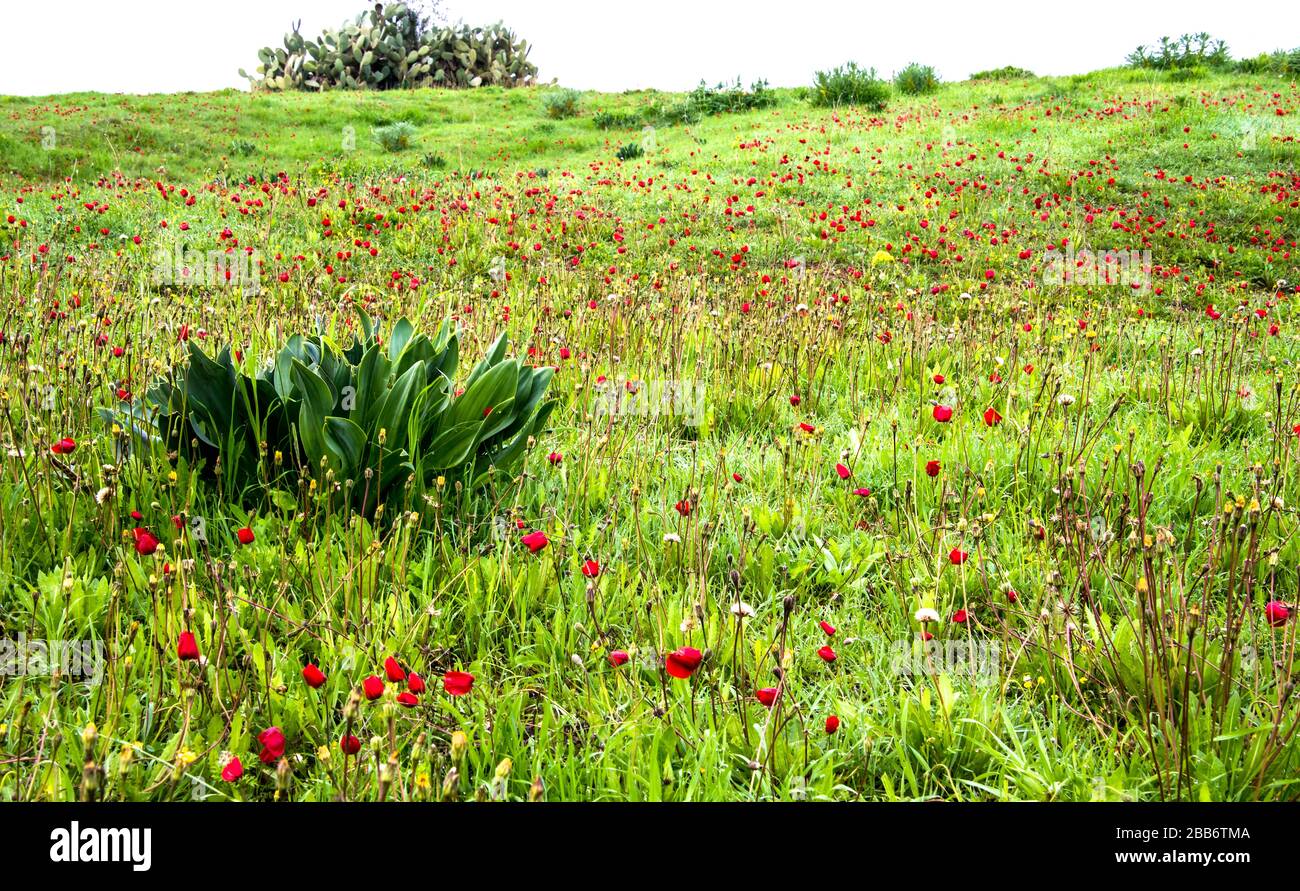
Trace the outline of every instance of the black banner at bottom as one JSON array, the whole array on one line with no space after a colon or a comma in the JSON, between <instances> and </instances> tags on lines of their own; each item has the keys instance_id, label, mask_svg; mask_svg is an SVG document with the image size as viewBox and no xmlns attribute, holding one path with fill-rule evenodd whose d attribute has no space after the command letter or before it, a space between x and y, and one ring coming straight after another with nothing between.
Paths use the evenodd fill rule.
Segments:
<instances>
[{"instance_id":1,"label":"black banner at bottom","mask_svg":"<svg viewBox=\"0 0 1300 891\"><path fill-rule=\"evenodd\" d=\"M793 857L792 866L811 858L842 874L850 858L859 870L872 860L893 868L989 871L1041 867L1077 874L1198 869L1229 877L1239 870L1293 864L1296 809L1287 804L964 804L935 802L908 804L413 804L0 804L0 850L7 864L54 876L141 878L192 875L200 868L206 877L336 879L356 866L397 875L429 868L443 858L463 866L581 864L584 874L626 875L630 865L646 871L670 866L684 848L714 850L720 871L766 871L775 858Z\"/></svg>"}]
</instances>

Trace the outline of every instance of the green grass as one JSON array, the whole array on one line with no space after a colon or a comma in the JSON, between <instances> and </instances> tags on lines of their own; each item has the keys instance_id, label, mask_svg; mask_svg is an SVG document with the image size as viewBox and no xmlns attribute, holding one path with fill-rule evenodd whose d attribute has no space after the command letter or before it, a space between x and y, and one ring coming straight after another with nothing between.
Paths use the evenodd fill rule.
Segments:
<instances>
[{"instance_id":1,"label":"green grass","mask_svg":"<svg viewBox=\"0 0 1300 891\"><path fill-rule=\"evenodd\" d=\"M1295 603L1297 551L1295 261L1298 94L1276 79L1221 74L1186 81L1119 69L1085 76L956 84L876 110L811 107L805 91L778 90L772 107L663 125L683 95L586 93L577 117L548 117L542 89L367 94L0 97L0 295L0 639L99 642L109 658L99 685L38 671L0 677L0 799L522 798L671 800L838 799L1059 800L1296 798L1295 620L1270 627L1265 602ZM101 418L184 361L183 329L210 352L229 346L251 374L293 334L320 331L347 346L361 308L388 330L403 315L426 333L454 315L466 371L504 331L521 361L558 367L550 392L560 403L518 477L483 490L413 486L372 522L342 514L328 474L287 454L257 456L264 485L238 490L162 446L147 448ZM1152 286L1043 285L1044 253L1068 245L1151 252ZM197 251L254 249L261 290L161 285L154 273L176 237ZM611 418L607 393L669 380L701 388L698 418L678 409ZM898 670L925 632L996 658L979 677L923 660L913 675ZM391 655L429 681L415 708L356 693ZM684 645L706 654L689 681L668 676L663 656ZM386 152L372 132L404 120L416 129L409 149ZM287 749L260 762L258 733L279 726ZM443 693L445 672L476 676L468 696ZM204 661L178 660L178 636L192 631ZM171 518L204 518L206 541L176 531ZM162 540L153 555L133 547L136 526ZM551 542L535 555L519 539L537 529ZM247 770L235 783L220 778L232 754ZM307 662L328 675L319 689L303 682ZM350 732L363 747L348 759L337 743ZM935 422L934 403L955 406L951 422Z\"/></svg>"}]
</instances>

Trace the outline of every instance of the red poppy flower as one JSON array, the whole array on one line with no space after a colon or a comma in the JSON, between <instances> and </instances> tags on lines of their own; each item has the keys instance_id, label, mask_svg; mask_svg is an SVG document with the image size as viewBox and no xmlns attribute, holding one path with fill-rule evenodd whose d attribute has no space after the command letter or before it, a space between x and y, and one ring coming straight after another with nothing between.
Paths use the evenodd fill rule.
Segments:
<instances>
[{"instance_id":1,"label":"red poppy flower","mask_svg":"<svg viewBox=\"0 0 1300 891\"><path fill-rule=\"evenodd\" d=\"M160 543L158 538L152 534L149 530L141 527L136 527L133 531L135 551L142 556L149 556L155 553Z\"/></svg>"},{"instance_id":2,"label":"red poppy flower","mask_svg":"<svg viewBox=\"0 0 1300 891\"><path fill-rule=\"evenodd\" d=\"M241 760L236 756L231 758L223 768L221 772L221 778L226 782L235 782L243 775L244 769Z\"/></svg>"},{"instance_id":3,"label":"red poppy flower","mask_svg":"<svg viewBox=\"0 0 1300 891\"><path fill-rule=\"evenodd\" d=\"M406 673L395 657L391 656L385 660L384 664L385 674L389 681L399 683L406 680Z\"/></svg>"},{"instance_id":4,"label":"red poppy flower","mask_svg":"<svg viewBox=\"0 0 1300 891\"><path fill-rule=\"evenodd\" d=\"M872 492L869 488L861 487L863 488L856 488L853 492L854 495L864 498L871 496Z\"/></svg>"},{"instance_id":5,"label":"red poppy flower","mask_svg":"<svg viewBox=\"0 0 1300 891\"><path fill-rule=\"evenodd\" d=\"M798 394L794 394L789 397L789 401L790 405L797 407L801 402L801 398Z\"/></svg>"},{"instance_id":6,"label":"red poppy flower","mask_svg":"<svg viewBox=\"0 0 1300 891\"><path fill-rule=\"evenodd\" d=\"M413 708L419 704L419 700L416 695L408 691L402 693L397 696L397 702L403 706L409 708Z\"/></svg>"},{"instance_id":7,"label":"red poppy flower","mask_svg":"<svg viewBox=\"0 0 1300 891\"><path fill-rule=\"evenodd\" d=\"M937 373L933 375L932 381L937 385L942 385L945 381L945 377L941 374Z\"/></svg>"},{"instance_id":8,"label":"red poppy flower","mask_svg":"<svg viewBox=\"0 0 1300 891\"><path fill-rule=\"evenodd\" d=\"M1272 627L1280 627L1284 626L1291 616L1291 611L1287 606L1278 601L1271 601L1266 604L1265 611L1265 618Z\"/></svg>"},{"instance_id":9,"label":"red poppy flower","mask_svg":"<svg viewBox=\"0 0 1300 891\"><path fill-rule=\"evenodd\" d=\"M546 535L541 531L534 531L522 537L522 543L527 546L530 552L535 554L547 546L549 541Z\"/></svg>"},{"instance_id":10,"label":"red poppy flower","mask_svg":"<svg viewBox=\"0 0 1300 891\"><path fill-rule=\"evenodd\" d=\"M983 414L984 423L991 427L1000 424L1003 418L994 408L990 407Z\"/></svg>"},{"instance_id":11,"label":"red poppy flower","mask_svg":"<svg viewBox=\"0 0 1300 891\"><path fill-rule=\"evenodd\" d=\"M453 696L467 695L471 690L474 680L474 676L466 672L456 671L449 671L444 675L443 684L445 692Z\"/></svg>"},{"instance_id":12,"label":"red poppy flower","mask_svg":"<svg viewBox=\"0 0 1300 891\"><path fill-rule=\"evenodd\" d=\"M743 482L743 478L741 474L737 472L733 472L732 477L735 482L739 483Z\"/></svg>"},{"instance_id":13,"label":"red poppy flower","mask_svg":"<svg viewBox=\"0 0 1300 891\"><path fill-rule=\"evenodd\" d=\"M805 422L801 422L799 426L802 431L806 433L814 433L816 429L815 425L809 424Z\"/></svg>"},{"instance_id":14,"label":"red poppy flower","mask_svg":"<svg viewBox=\"0 0 1300 891\"><path fill-rule=\"evenodd\" d=\"M590 578L595 578L599 576L601 572L600 564L596 560L588 559L583 564L581 570L583 576Z\"/></svg>"},{"instance_id":15,"label":"red poppy flower","mask_svg":"<svg viewBox=\"0 0 1300 891\"><path fill-rule=\"evenodd\" d=\"M241 527L236 533L238 540L241 545L250 545L255 539L253 531L248 527Z\"/></svg>"},{"instance_id":16,"label":"red poppy flower","mask_svg":"<svg viewBox=\"0 0 1300 891\"><path fill-rule=\"evenodd\" d=\"M422 677L413 672L409 674L407 681L408 689L411 693L416 694L422 693L426 690L427 686Z\"/></svg>"},{"instance_id":17,"label":"red poppy flower","mask_svg":"<svg viewBox=\"0 0 1300 891\"><path fill-rule=\"evenodd\" d=\"M201 657L195 637L192 632L185 631L180 633L177 651L180 660L197 660Z\"/></svg>"},{"instance_id":18,"label":"red poppy flower","mask_svg":"<svg viewBox=\"0 0 1300 891\"><path fill-rule=\"evenodd\" d=\"M959 609L952 615L952 623L963 624L967 622L968 614L965 609Z\"/></svg>"},{"instance_id":19,"label":"red poppy flower","mask_svg":"<svg viewBox=\"0 0 1300 891\"><path fill-rule=\"evenodd\" d=\"M1009 603L1014 604L1018 601L1018 593L1014 590L1009 590L1005 593Z\"/></svg>"},{"instance_id":20,"label":"red poppy flower","mask_svg":"<svg viewBox=\"0 0 1300 891\"><path fill-rule=\"evenodd\" d=\"M701 652L693 647L684 646L678 648L667 655L665 662L665 669L670 676L680 679L690 678L699 666L703 657Z\"/></svg>"},{"instance_id":21,"label":"red poppy flower","mask_svg":"<svg viewBox=\"0 0 1300 891\"><path fill-rule=\"evenodd\" d=\"M354 735L346 734L340 738L339 745L342 752L348 756L356 755L361 750L361 741Z\"/></svg>"},{"instance_id":22,"label":"red poppy flower","mask_svg":"<svg viewBox=\"0 0 1300 891\"><path fill-rule=\"evenodd\" d=\"M322 686L326 681L326 677L321 671L318 666L313 663L310 663L302 669L302 675L308 686L314 689Z\"/></svg>"},{"instance_id":23,"label":"red poppy flower","mask_svg":"<svg viewBox=\"0 0 1300 891\"><path fill-rule=\"evenodd\" d=\"M778 696L778 689L769 687L760 689L756 691L756 697L760 703L766 707L771 708Z\"/></svg>"},{"instance_id":24,"label":"red poppy flower","mask_svg":"<svg viewBox=\"0 0 1300 891\"><path fill-rule=\"evenodd\" d=\"M615 650L608 653L608 662L614 667L619 667L627 663L630 658L629 654L625 651L619 650Z\"/></svg>"},{"instance_id":25,"label":"red poppy flower","mask_svg":"<svg viewBox=\"0 0 1300 891\"><path fill-rule=\"evenodd\" d=\"M674 509L682 516L686 516L690 515L692 508L689 500L684 499L679 501L674 505Z\"/></svg>"},{"instance_id":26,"label":"red poppy flower","mask_svg":"<svg viewBox=\"0 0 1300 891\"><path fill-rule=\"evenodd\" d=\"M925 466L925 471L928 476L932 477L937 477L941 469L941 463L937 460L929 460Z\"/></svg>"},{"instance_id":27,"label":"red poppy flower","mask_svg":"<svg viewBox=\"0 0 1300 891\"><path fill-rule=\"evenodd\" d=\"M562 463L563 459L562 453L554 452L549 453L547 457L548 462L553 466L557 466Z\"/></svg>"},{"instance_id":28,"label":"red poppy flower","mask_svg":"<svg viewBox=\"0 0 1300 891\"><path fill-rule=\"evenodd\" d=\"M382 697L384 690L384 681L377 676L372 675L363 680L363 692L367 699L372 701Z\"/></svg>"},{"instance_id":29,"label":"red poppy flower","mask_svg":"<svg viewBox=\"0 0 1300 891\"><path fill-rule=\"evenodd\" d=\"M852 474L848 467L842 463L836 463L835 468L836 472L840 478L840 479L845 480L849 479Z\"/></svg>"},{"instance_id":30,"label":"red poppy flower","mask_svg":"<svg viewBox=\"0 0 1300 891\"><path fill-rule=\"evenodd\" d=\"M951 420L953 413L953 409L948 406L940 404L936 404L933 408L932 414L935 421L941 423L946 423Z\"/></svg>"},{"instance_id":31,"label":"red poppy flower","mask_svg":"<svg viewBox=\"0 0 1300 891\"><path fill-rule=\"evenodd\" d=\"M962 565L968 558L968 553L957 548L953 548L949 554L950 563L954 565Z\"/></svg>"},{"instance_id":32,"label":"red poppy flower","mask_svg":"<svg viewBox=\"0 0 1300 891\"><path fill-rule=\"evenodd\" d=\"M832 714L827 717L825 723L825 732L828 734L833 734L837 732L840 726L840 720L837 715Z\"/></svg>"},{"instance_id":33,"label":"red poppy flower","mask_svg":"<svg viewBox=\"0 0 1300 891\"><path fill-rule=\"evenodd\" d=\"M72 453L76 447L76 441L70 438L65 437L55 442L51 447L51 452L58 455L64 455Z\"/></svg>"},{"instance_id":34,"label":"red poppy flower","mask_svg":"<svg viewBox=\"0 0 1300 891\"><path fill-rule=\"evenodd\" d=\"M832 663L836 661L837 655L832 647L828 645L824 645L817 651L820 658L821 658L828 663Z\"/></svg>"},{"instance_id":35,"label":"red poppy flower","mask_svg":"<svg viewBox=\"0 0 1300 891\"><path fill-rule=\"evenodd\" d=\"M828 636L834 636L837 630L827 622L823 620L818 623L822 631Z\"/></svg>"}]
</instances>

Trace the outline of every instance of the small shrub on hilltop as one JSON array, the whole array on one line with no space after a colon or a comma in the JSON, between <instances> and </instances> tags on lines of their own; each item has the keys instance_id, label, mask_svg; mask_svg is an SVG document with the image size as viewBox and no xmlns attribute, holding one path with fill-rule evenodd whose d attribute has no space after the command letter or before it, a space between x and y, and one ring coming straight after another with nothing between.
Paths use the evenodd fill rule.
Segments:
<instances>
[{"instance_id":1,"label":"small shrub on hilltop","mask_svg":"<svg viewBox=\"0 0 1300 891\"><path fill-rule=\"evenodd\" d=\"M999 68L980 71L971 74L969 80L973 82L1031 79L1036 76L1033 72L1016 66L1009 65Z\"/></svg>"},{"instance_id":2,"label":"small shrub on hilltop","mask_svg":"<svg viewBox=\"0 0 1300 891\"><path fill-rule=\"evenodd\" d=\"M543 99L543 109L548 117L554 119L564 119L576 117L579 113L583 92L573 89L561 89L546 94Z\"/></svg>"},{"instance_id":3,"label":"small shrub on hilltop","mask_svg":"<svg viewBox=\"0 0 1300 891\"><path fill-rule=\"evenodd\" d=\"M940 81L933 67L916 63L911 63L895 75L894 82L897 89L903 94L912 95L928 94L937 90L940 85Z\"/></svg>"},{"instance_id":4,"label":"small shrub on hilltop","mask_svg":"<svg viewBox=\"0 0 1300 891\"><path fill-rule=\"evenodd\" d=\"M826 71L816 72L811 98L814 105L824 107L836 107L844 105L860 106L875 111L884 110L890 95L890 87L884 80L878 77L874 68L860 69L853 61Z\"/></svg>"}]
</instances>

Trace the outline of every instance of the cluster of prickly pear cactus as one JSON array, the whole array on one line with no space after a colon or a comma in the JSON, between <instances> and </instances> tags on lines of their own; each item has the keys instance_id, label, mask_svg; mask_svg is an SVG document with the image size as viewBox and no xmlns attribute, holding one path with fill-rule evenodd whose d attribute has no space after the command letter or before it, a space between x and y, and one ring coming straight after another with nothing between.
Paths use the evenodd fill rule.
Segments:
<instances>
[{"instance_id":1,"label":"cluster of prickly pear cactus","mask_svg":"<svg viewBox=\"0 0 1300 891\"><path fill-rule=\"evenodd\" d=\"M337 30L328 30L316 41L305 39L296 28L285 37L283 48L266 47L259 51L258 77L239 71L259 90L388 89L443 86L466 87L485 85L518 86L533 82L538 69L526 59L530 46L501 23L478 28L462 24L430 27L402 2L380 5Z\"/></svg>"}]
</instances>

